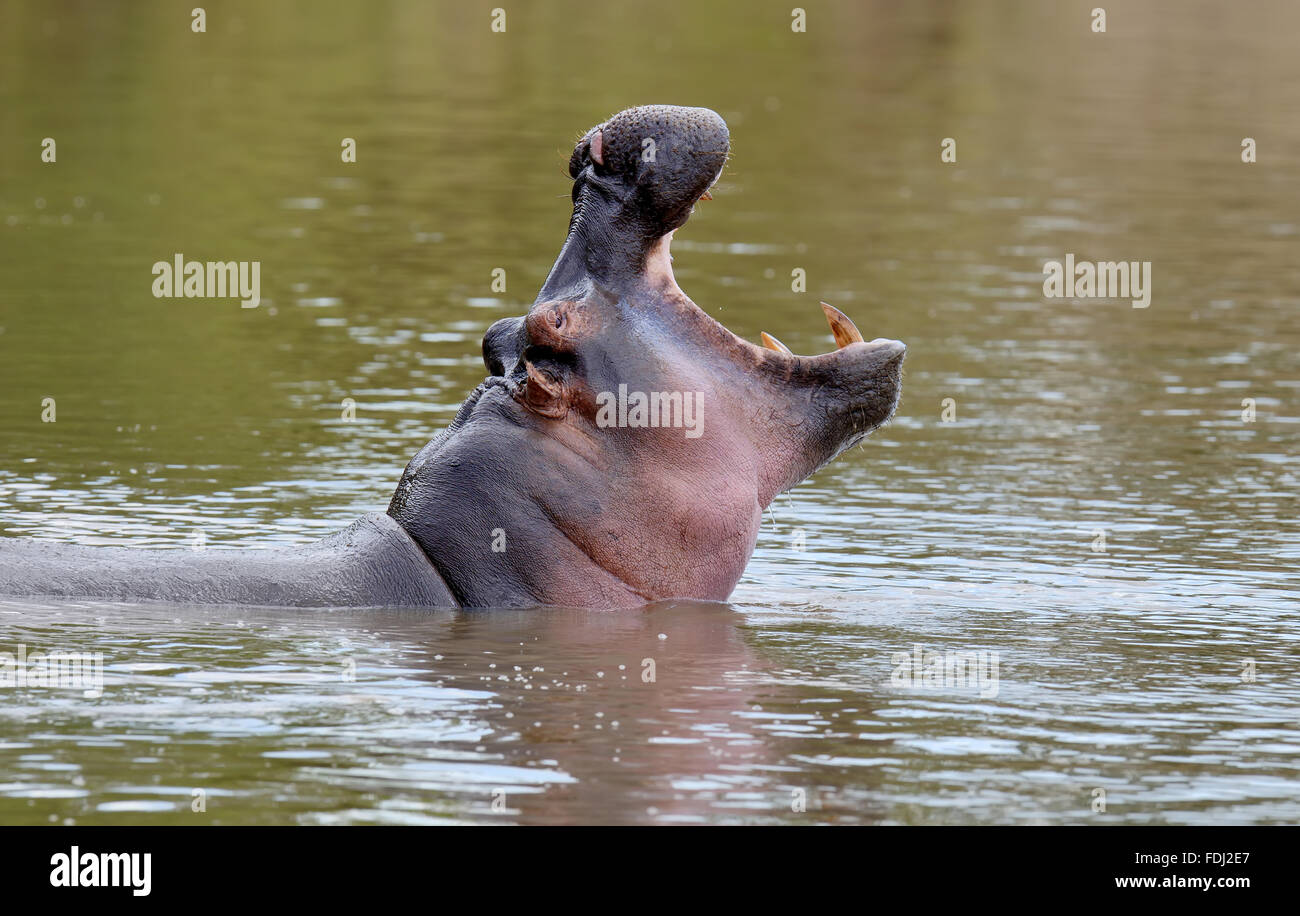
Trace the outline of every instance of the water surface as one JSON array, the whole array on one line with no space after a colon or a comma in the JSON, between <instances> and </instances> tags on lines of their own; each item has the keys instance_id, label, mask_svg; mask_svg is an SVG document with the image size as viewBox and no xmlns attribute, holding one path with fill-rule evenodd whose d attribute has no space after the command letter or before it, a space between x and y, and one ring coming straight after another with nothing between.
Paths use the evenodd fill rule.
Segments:
<instances>
[{"instance_id":1,"label":"water surface","mask_svg":"<svg viewBox=\"0 0 1300 916\"><path fill-rule=\"evenodd\" d=\"M104 695L32 688L0 689L0 821L24 823L682 822L983 823L1262 823L1300 820L1297 467L1300 450L1300 78L1295 4L1138 3L1112 12L1105 36L1089 31L1087 9L1026 3L811 4L806 35L777 4L689 4L672 13L555 2L511 10L505 35L490 33L487 12L454 4L221 4L200 36L171 5L13 2L0 13L0 208L0 535L185 549L303 543L385 505L403 466L484 375L477 342L491 321L526 310L559 248L568 216L566 155L580 131L624 106L656 102L713 106L732 125L733 157L720 185L674 242L676 277L700 306L750 340L765 329L805 354L832 346L817 300L834 302L867 334L909 343L903 401L895 422L773 505L746 576L729 605L666 603L641 612L349 613L0 601L0 647L103 652ZM263 304L152 298L150 265L179 251L194 259L261 260ZM1153 303L1043 298L1043 261L1076 258L1153 262ZM898 686L893 655L920 651L996 653L997 688ZM357 139L358 163L340 163L341 138ZM1259 162L1241 163L1241 138L1256 138ZM958 162L939 162L942 138L957 139ZM57 138L57 164L38 159L45 136ZM44 397L56 399L57 423L40 422ZM807 292L791 291L792 270L806 271Z\"/></svg>"}]
</instances>

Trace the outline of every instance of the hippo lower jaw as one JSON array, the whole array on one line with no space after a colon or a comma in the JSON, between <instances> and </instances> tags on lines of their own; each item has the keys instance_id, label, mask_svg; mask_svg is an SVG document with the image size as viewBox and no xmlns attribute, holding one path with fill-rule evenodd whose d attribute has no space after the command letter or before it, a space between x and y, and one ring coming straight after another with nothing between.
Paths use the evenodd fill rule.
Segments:
<instances>
[{"instance_id":1,"label":"hippo lower jaw","mask_svg":"<svg viewBox=\"0 0 1300 916\"><path fill-rule=\"evenodd\" d=\"M665 234L649 248L639 279L671 312L678 333L707 341L710 348L725 355L747 379L762 382L759 392L768 396L767 407L787 419L784 431L779 424L760 425L766 443L774 447L776 466L763 478L758 497L765 507L777 494L793 487L845 451L858 444L895 414L901 396L902 366L907 347L899 340L881 337L866 341L850 317L826 302L819 303L837 348L829 352L810 356L797 355L773 335L761 331L761 344L754 344L735 334L696 305L679 287L673 274L671 244L676 229ZM836 440L832 449L821 451L804 444L802 450L809 460L802 460L790 450L800 446L795 436L786 449L781 448L782 433L806 423L806 412L798 409L803 403L826 419L824 438Z\"/></svg>"}]
</instances>

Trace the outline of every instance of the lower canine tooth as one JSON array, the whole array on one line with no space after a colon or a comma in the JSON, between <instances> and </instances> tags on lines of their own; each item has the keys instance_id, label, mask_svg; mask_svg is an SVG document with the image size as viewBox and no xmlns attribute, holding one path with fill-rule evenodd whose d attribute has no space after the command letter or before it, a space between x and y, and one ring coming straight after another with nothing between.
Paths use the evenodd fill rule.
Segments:
<instances>
[{"instance_id":1,"label":"lower canine tooth","mask_svg":"<svg viewBox=\"0 0 1300 916\"><path fill-rule=\"evenodd\" d=\"M820 302L826 316L838 348L843 348L854 342L863 342L863 337L852 321L843 313L826 302Z\"/></svg>"},{"instance_id":2,"label":"lower canine tooth","mask_svg":"<svg viewBox=\"0 0 1300 916\"><path fill-rule=\"evenodd\" d=\"M793 355L791 350L779 340L766 332L761 332L761 337L764 347L789 355Z\"/></svg>"}]
</instances>

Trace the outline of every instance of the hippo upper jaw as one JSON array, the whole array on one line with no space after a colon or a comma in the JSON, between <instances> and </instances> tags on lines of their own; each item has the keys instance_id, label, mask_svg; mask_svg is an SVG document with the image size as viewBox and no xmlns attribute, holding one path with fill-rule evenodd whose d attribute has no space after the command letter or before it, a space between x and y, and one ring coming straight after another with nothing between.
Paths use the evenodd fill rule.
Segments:
<instances>
[{"instance_id":1,"label":"hippo upper jaw","mask_svg":"<svg viewBox=\"0 0 1300 916\"><path fill-rule=\"evenodd\" d=\"M664 238L685 224L698 200L709 197L709 190L719 177L729 153L729 134L724 120L710 109L667 106L645 106L624 111L588 131L578 142L570 159L573 208L567 240L535 302L580 296L591 282L619 294L642 284L648 256Z\"/></svg>"},{"instance_id":2,"label":"hippo upper jaw","mask_svg":"<svg viewBox=\"0 0 1300 916\"><path fill-rule=\"evenodd\" d=\"M569 170L575 181L574 198L588 186L612 188L620 204L621 229L651 241L683 225L693 206L719 178L729 152L729 132L723 119L710 109L669 106L644 106L623 111L588 131L578 143L570 159Z\"/></svg>"}]
</instances>

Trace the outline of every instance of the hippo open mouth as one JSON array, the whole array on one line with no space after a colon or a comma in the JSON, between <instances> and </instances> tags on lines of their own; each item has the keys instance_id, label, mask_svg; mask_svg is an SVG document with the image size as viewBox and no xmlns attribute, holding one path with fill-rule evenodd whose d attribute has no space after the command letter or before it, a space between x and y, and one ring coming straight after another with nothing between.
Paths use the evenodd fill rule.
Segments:
<instances>
[{"instance_id":1,"label":"hippo open mouth","mask_svg":"<svg viewBox=\"0 0 1300 916\"><path fill-rule=\"evenodd\" d=\"M523 583L530 596L547 604L622 605L669 597L726 598L741 575L754 546L763 510L777 494L795 485L886 421L897 406L905 346L883 337L867 342L846 315L822 303L838 349L817 356L798 356L766 332L759 346L738 337L695 305L676 283L671 265L670 240L717 181L730 151L726 123L710 109L648 105L623 111L585 133L569 158L573 207L567 240L527 316L497 320L483 338L484 361L490 374L445 433L413 458L388 510L433 558L455 592L468 604L518 603L520 597L499 583ZM488 564L466 560L495 528L512 544ZM515 541L497 520L536 516L515 528ZM688 406L696 410L694 429L682 430ZM460 505L460 516L426 507Z\"/></svg>"},{"instance_id":2,"label":"hippo open mouth","mask_svg":"<svg viewBox=\"0 0 1300 916\"><path fill-rule=\"evenodd\" d=\"M777 494L793 486L886 421L897 406L904 346L893 340L864 341L848 317L823 303L838 349L818 356L798 356L766 333L761 346L740 339L691 302L672 277L670 241L721 173L730 145L725 122L708 109L655 106L626 110L583 135L570 158L574 205L567 240L528 315L496 321L482 339L488 378L466 399L451 424L410 460L385 515L371 514L341 532L303 547L240 551L193 551L98 548L11 538L0 539L0 594L301 606L524 606L629 607L664 598L726 599L754 549L763 511Z\"/></svg>"}]
</instances>

